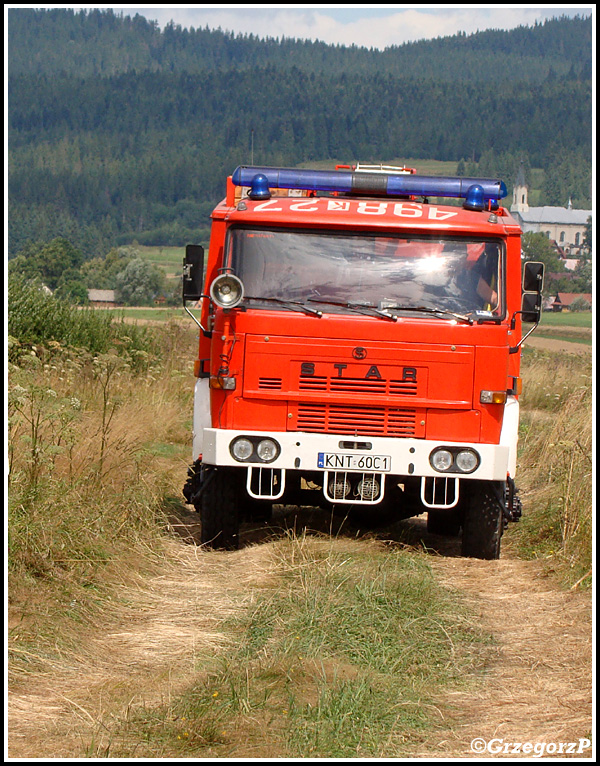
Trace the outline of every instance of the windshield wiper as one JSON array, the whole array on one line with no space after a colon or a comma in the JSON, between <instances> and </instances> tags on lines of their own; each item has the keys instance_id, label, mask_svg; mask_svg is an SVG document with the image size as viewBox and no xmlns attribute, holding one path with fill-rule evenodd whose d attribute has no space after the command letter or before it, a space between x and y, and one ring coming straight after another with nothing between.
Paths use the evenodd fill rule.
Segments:
<instances>
[{"instance_id":1,"label":"windshield wiper","mask_svg":"<svg viewBox=\"0 0 600 766\"><path fill-rule=\"evenodd\" d=\"M348 302L343 301L339 302L326 300L314 297L309 297L306 301L317 302L326 305L335 306L349 309L356 312L371 316L376 316L396 322L398 318L390 314L377 308L371 304L367 304Z\"/></svg>"},{"instance_id":2,"label":"windshield wiper","mask_svg":"<svg viewBox=\"0 0 600 766\"><path fill-rule=\"evenodd\" d=\"M244 296L246 300L251 300L259 302L273 302L291 310L303 311L305 313L321 317L324 314L320 311L307 306L303 303L299 302L271 297Z\"/></svg>"},{"instance_id":3,"label":"windshield wiper","mask_svg":"<svg viewBox=\"0 0 600 766\"><path fill-rule=\"evenodd\" d=\"M394 304L385 306L386 309L405 311L412 311L430 314L433 315L446 315L465 322L472 326L474 319L470 316L459 314L443 308L423 306L414 306Z\"/></svg>"}]
</instances>

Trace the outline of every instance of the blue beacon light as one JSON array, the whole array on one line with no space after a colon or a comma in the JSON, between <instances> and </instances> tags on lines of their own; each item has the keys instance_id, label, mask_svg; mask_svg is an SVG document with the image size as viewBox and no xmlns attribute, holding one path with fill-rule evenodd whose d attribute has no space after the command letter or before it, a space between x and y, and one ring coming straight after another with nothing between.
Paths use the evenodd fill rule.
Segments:
<instances>
[{"instance_id":1,"label":"blue beacon light","mask_svg":"<svg viewBox=\"0 0 600 766\"><path fill-rule=\"evenodd\" d=\"M492 208L497 206L497 201L507 195L506 185L500 180L456 177L421 176L409 174L393 174L362 172L339 170L334 171L322 170L294 169L271 167L238 166L231 176L234 185L256 187L256 193L265 194L265 187L322 191L354 192L395 196L453 197L467 200L469 209L482 209L491 201ZM258 183L257 176L264 176L267 181ZM252 197L263 199L267 196ZM254 192L252 188L249 196Z\"/></svg>"},{"instance_id":2,"label":"blue beacon light","mask_svg":"<svg viewBox=\"0 0 600 766\"><path fill-rule=\"evenodd\" d=\"M484 190L482 186L478 184L472 184L467 191L463 205L466 209L480 211L485 208L485 199Z\"/></svg>"},{"instance_id":3,"label":"blue beacon light","mask_svg":"<svg viewBox=\"0 0 600 766\"><path fill-rule=\"evenodd\" d=\"M253 200L263 200L270 199L271 195L268 178L263 173L256 173L252 179L250 185L250 189L248 193L248 197Z\"/></svg>"}]
</instances>

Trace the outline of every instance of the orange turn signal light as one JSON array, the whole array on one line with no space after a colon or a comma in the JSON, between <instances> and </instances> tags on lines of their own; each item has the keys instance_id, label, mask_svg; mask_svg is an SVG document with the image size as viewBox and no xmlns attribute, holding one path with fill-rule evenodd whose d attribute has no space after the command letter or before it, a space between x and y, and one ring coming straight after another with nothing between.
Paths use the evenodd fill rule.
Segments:
<instances>
[{"instance_id":1,"label":"orange turn signal light","mask_svg":"<svg viewBox=\"0 0 600 766\"><path fill-rule=\"evenodd\" d=\"M507 397L506 391L496 391L482 390L480 393L480 402L487 404L502 404L506 403Z\"/></svg>"}]
</instances>

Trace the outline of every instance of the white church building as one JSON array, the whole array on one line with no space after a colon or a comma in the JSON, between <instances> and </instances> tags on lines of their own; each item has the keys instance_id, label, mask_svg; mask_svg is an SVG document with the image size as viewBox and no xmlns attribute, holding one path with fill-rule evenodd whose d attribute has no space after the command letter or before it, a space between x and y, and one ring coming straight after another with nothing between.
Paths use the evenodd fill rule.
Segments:
<instances>
[{"instance_id":1,"label":"white church building","mask_svg":"<svg viewBox=\"0 0 600 766\"><path fill-rule=\"evenodd\" d=\"M592 210L573 209L570 200L566 208L554 206L530 207L528 203L528 187L525 182L524 174L521 167L517 176L513 191L513 202L510 209L512 215L518 222L524 232L543 232L561 248L566 253L575 255L583 244L587 220L592 214Z\"/></svg>"}]
</instances>

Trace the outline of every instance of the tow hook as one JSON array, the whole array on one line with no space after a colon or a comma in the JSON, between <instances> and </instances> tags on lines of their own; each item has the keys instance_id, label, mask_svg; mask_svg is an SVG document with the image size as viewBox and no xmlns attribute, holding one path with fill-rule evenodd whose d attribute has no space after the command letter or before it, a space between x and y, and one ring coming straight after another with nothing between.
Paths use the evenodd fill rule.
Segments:
<instances>
[{"instance_id":1,"label":"tow hook","mask_svg":"<svg viewBox=\"0 0 600 766\"><path fill-rule=\"evenodd\" d=\"M504 511L505 529L509 522L518 522L522 514L522 501L518 495L519 491L514 484L514 480L509 478L507 481L507 488Z\"/></svg>"},{"instance_id":2,"label":"tow hook","mask_svg":"<svg viewBox=\"0 0 600 766\"><path fill-rule=\"evenodd\" d=\"M198 503L207 484L210 480L214 471L209 473L206 467L202 465L201 460L196 460L192 465L188 467L188 477L182 491L184 497L187 503L192 504Z\"/></svg>"}]
</instances>

